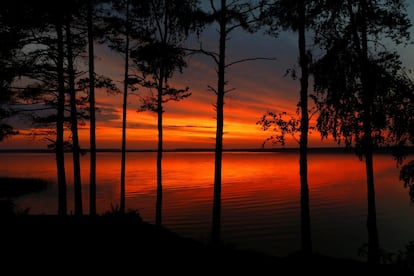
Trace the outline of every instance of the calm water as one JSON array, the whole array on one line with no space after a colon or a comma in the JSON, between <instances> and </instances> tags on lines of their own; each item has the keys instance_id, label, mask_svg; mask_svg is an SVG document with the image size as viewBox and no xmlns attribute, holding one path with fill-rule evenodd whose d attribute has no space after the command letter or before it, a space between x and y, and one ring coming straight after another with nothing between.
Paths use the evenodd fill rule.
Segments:
<instances>
[{"instance_id":1,"label":"calm water","mask_svg":"<svg viewBox=\"0 0 414 276\"><path fill-rule=\"evenodd\" d=\"M225 241L241 248L249 248L276 255L285 255L299 248L299 180L298 155L294 153L225 153L223 159L222 220L222 234ZM309 154L309 177L313 239L315 251L335 256L358 258L358 250L367 240L365 224L366 214L366 188L364 164L352 154L315 154ZM166 227L183 235L207 241L210 236L213 187L214 153L165 153L163 167L164 198L163 207L163 222ZM381 246L388 251L396 252L414 238L414 209L410 204L408 192L398 178L399 171L391 157L378 154L375 158L375 171L378 224ZM155 153L127 153L126 180L127 208L137 209L145 221L154 222L156 176ZM0 176L39 177L49 179L53 184L57 175L53 154L2 154L0 156ZM97 212L105 212L119 202L120 153L97 153ZM21 197L16 202L20 208L29 208L31 214L55 214L57 210L57 188L55 183L47 191ZM87 154L82 160L84 211L88 212L88 193L89 163ZM68 210L73 211L73 197L71 160L69 154L66 161L68 168Z\"/></svg>"}]
</instances>

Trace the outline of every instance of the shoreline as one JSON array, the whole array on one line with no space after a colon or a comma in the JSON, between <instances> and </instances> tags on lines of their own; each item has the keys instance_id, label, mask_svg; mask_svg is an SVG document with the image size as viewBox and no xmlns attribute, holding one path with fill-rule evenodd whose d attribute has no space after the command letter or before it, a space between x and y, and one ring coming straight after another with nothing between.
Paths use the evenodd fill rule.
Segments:
<instances>
[{"instance_id":1,"label":"shoreline","mask_svg":"<svg viewBox=\"0 0 414 276\"><path fill-rule=\"evenodd\" d=\"M49 261L56 259L62 261L67 257L76 256L70 265L80 268L89 268L89 264L85 261L92 257L99 261L101 267L97 266L96 269L107 269L108 265L114 268L124 265L130 269L148 267L160 271L190 272L195 274L225 270L229 269L233 272L253 272L257 275L267 274L271 272L312 272L323 273L327 272L337 274L357 272L396 273L406 272L401 265L384 264L371 266L364 262L351 259L344 259L314 254L310 256L304 256L297 252L281 257L272 256L249 250L243 250L236 247L227 245L217 246L200 242L190 238L185 238L165 228L144 222L137 214L111 214L93 216L85 215L81 216L33 215L9 216L1 218L2 222L2 234L5 252L20 252L19 262L36 261L37 257ZM37 250L42 250L42 255L36 255ZM168 263L168 268L160 265ZM30 257L27 261L24 257Z\"/></svg>"}]
</instances>

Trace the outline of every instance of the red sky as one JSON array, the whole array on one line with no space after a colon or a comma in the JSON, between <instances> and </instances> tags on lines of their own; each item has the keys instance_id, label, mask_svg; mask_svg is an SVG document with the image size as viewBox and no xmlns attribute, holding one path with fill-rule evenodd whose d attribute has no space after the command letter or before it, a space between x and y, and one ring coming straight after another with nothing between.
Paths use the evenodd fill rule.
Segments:
<instances>
[{"instance_id":1,"label":"red sky","mask_svg":"<svg viewBox=\"0 0 414 276\"><path fill-rule=\"evenodd\" d=\"M261 129L256 123L266 111L285 111L294 116L299 93L299 81L284 75L287 69L297 67L297 44L295 34L282 33L277 39L260 33L254 35L236 32L231 35L227 49L227 61L231 62L243 58L265 57L277 59L273 61L258 60L235 65L227 71L226 79L229 83L228 88L235 88L225 98L224 148L260 148L264 140L273 133ZM214 64L206 56L192 56L188 61L188 66L182 74L177 73L169 83L179 88L188 86L193 95L181 102L170 102L165 105L164 122L164 148L214 148L215 130L215 111L213 105L216 100L214 93L207 91L207 85L216 86L216 77ZM108 95L103 91L97 91L97 106L100 110L97 116L97 148L121 148L121 125L122 95ZM139 95L146 92L139 90L136 95L129 95L127 119L127 149L155 149L157 144L157 118L154 112L137 112L139 105ZM114 79L121 89L123 70L122 57L99 45L96 50L96 73L106 75ZM34 138L30 135L30 131L22 129L21 135L7 139L0 144L0 149L11 148L46 148L46 142L38 137ZM216 50L217 32L212 28L202 35L203 44L206 49ZM409 46L400 51L405 65L409 68L414 69L413 46ZM337 145L332 141L322 141L318 132L310 134L310 146L330 146ZM87 124L80 128L81 147L88 148L89 128ZM298 147L297 143L290 139L286 147ZM411 12L410 17L414 16Z\"/></svg>"}]
</instances>

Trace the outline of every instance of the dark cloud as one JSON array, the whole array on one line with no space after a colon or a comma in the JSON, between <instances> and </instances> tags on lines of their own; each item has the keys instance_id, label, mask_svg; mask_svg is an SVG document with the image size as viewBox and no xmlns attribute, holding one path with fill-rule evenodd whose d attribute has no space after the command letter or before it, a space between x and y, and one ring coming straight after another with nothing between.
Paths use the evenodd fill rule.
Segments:
<instances>
[{"instance_id":1,"label":"dark cloud","mask_svg":"<svg viewBox=\"0 0 414 276\"><path fill-rule=\"evenodd\" d=\"M117 109L108 105L104 106L102 105L98 105L96 115L97 121L101 121L108 122L106 121L116 120L120 119L120 115Z\"/></svg>"},{"instance_id":2,"label":"dark cloud","mask_svg":"<svg viewBox=\"0 0 414 276\"><path fill-rule=\"evenodd\" d=\"M178 128L182 129L186 128L190 128L205 129L215 129L215 127L209 126L205 126L189 125L167 125L163 127L168 128L172 128L170 129Z\"/></svg>"}]
</instances>

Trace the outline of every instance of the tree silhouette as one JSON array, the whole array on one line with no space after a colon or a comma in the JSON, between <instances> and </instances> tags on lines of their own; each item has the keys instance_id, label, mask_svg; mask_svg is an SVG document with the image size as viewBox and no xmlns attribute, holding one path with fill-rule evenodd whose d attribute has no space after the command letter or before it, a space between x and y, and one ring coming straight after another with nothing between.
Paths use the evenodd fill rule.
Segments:
<instances>
[{"instance_id":1,"label":"tree silhouette","mask_svg":"<svg viewBox=\"0 0 414 276\"><path fill-rule=\"evenodd\" d=\"M75 203L75 214L82 214L82 211L76 211L76 209L82 210L82 200L80 177L80 162L79 155L81 154L80 150L77 126L78 124L77 119L78 115L77 107L80 103L76 94L78 90L85 90L85 82L88 82L87 97L89 104L88 110L90 122L90 215L96 215L96 124L95 87L105 88L109 91L117 91L117 88L113 85L111 80L102 76L95 76L94 55L94 39L96 35L94 24L94 20L96 17L95 6L100 3L95 0L89 0L85 3L81 2L71 5L67 10L72 9L78 20L86 23L86 37L79 35L74 41L78 46L80 51L85 51L87 45L88 59L88 73L89 79L79 79L75 88L75 81L74 60L75 56L71 57L73 53L72 46L72 41L70 41L68 36L71 36L71 29L72 13L67 14L66 24L68 72L68 76L70 99L72 139L73 143L72 147L74 168ZM82 32L82 25L77 28Z\"/></svg>"},{"instance_id":2,"label":"tree silhouette","mask_svg":"<svg viewBox=\"0 0 414 276\"><path fill-rule=\"evenodd\" d=\"M103 5L107 1L89 0L85 2L81 1L71 4L68 10L72 9L73 14L76 18L77 23L75 27L78 33L74 42L79 53L87 52L88 56L88 77L81 79L82 73L77 72L73 75L77 80L75 89L75 93L83 90L87 96L83 98L75 96L75 107L80 106L89 111L87 116L83 110L81 120L90 119L90 186L89 206L91 215L96 215L96 115L95 88L104 88L109 92L119 92L118 88L113 84L112 80L104 76L95 74L94 40L103 36L101 28L98 25L103 23ZM69 61L69 48L68 51L68 74L69 90L71 90L71 71L70 67L74 65ZM75 144L77 139L73 133L73 125L71 125L72 129L72 136L73 144L72 149L74 154L76 154ZM79 193L80 190L75 187L75 202L77 202L76 195L81 196ZM75 113L71 114L72 123L75 123L73 117ZM86 108L86 100L90 104ZM71 102L71 112L72 110L72 98L70 98ZM79 57L78 53L73 59ZM67 43L67 47L72 46ZM76 110L76 114L80 113Z\"/></svg>"},{"instance_id":3,"label":"tree silhouette","mask_svg":"<svg viewBox=\"0 0 414 276\"><path fill-rule=\"evenodd\" d=\"M291 30L297 33L298 37L299 63L301 71L300 82L300 100L298 106L298 113L300 113L300 121L293 118L285 119L286 113L279 113L269 112L258 121L265 131L271 128L280 134L275 136L271 136L267 141L271 140L274 142L284 145L285 141L285 135L289 134L293 135L299 131L300 137L298 141L300 148L300 164L301 218L301 249L304 254L312 254L311 225L310 216L307 159L309 124L308 91L309 75L309 66L311 62L311 57L306 45L306 31L315 23L317 14L314 13L315 9L315 1L295 0L297 1L281 0L267 2L262 12L261 17L262 24L270 26L268 32L272 35L277 36L279 28Z\"/></svg>"},{"instance_id":4,"label":"tree silhouette","mask_svg":"<svg viewBox=\"0 0 414 276\"><path fill-rule=\"evenodd\" d=\"M120 212L125 214L125 175L126 163L127 113L128 95L130 88L134 89L135 78L130 73L131 68L130 63L131 59L130 55L132 49L136 48L141 43L143 34L143 26L145 23L145 19L147 8L147 2L136 0L127 0L123 1L111 1L111 4L104 19L106 23L105 31L105 41L111 49L124 55L124 61L123 101L122 110L122 125L121 158L120 191Z\"/></svg>"},{"instance_id":5,"label":"tree silhouette","mask_svg":"<svg viewBox=\"0 0 414 276\"><path fill-rule=\"evenodd\" d=\"M125 47L124 52L125 56L124 65L124 78L123 91L122 126L122 140L121 173L120 200L120 211L122 214L125 213L125 180L126 158L126 132L127 110L128 84L129 74L129 67L130 45L130 10L129 1L127 0L125 4Z\"/></svg>"},{"instance_id":6,"label":"tree silhouette","mask_svg":"<svg viewBox=\"0 0 414 276\"><path fill-rule=\"evenodd\" d=\"M86 22L88 54L88 78L86 79L89 83L88 87L86 91L89 105L88 109L90 124L90 135L89 139L90 149L90 180L89 207L91 215L96 215L96 112L97 112L95 96L95 88L106 88L107 92L118 92L118 88L114 85L110 79L103 76L96 75L95 68L95 52L94 48L95 40L104 38L105 23L104 20L108 7L106 0L88 0L86 3L82 2L80 7L81 19Z\"/></svg>"},{"instance_id":7,"label":"tree silhouette","mask_svg":"<svg viewBox=\"0 0 414 276\"><path fill-rule=\"evenodd\" d=\"M63 139L65 86L64 81L64 57L62 25L62 7L54 5L45 1L38 1L35 5L30 1L18 1L9 4L2 3L2 15L5 39L6 43L2 44L2 50L13 46L13 60L8 61L9 67L6 74L1 73L0 75L9 81L8 86L13 81L12 94L7 94L14 97L8 101L12 111L7 114L32 114L38 112L46 112L47 118L34 121L49 124L56 121L55 128L56 139L51 141L55 150L56 156L58 187L58 214L65 215L67 211L66 194L66 182L64 160L64 143ZM25 78L28 85L22 86L17 78L13 80L13 75ZM27 50L27 45L37 45L39 48L31 48L31 52ZM58 112L53 115L45 111L51 108ZM2 92L2 99L7 95ZM7 87L2 84L3 90ZM2 62L7 60L3 57ZM50 105L48 109L45 105Z\"/></svg>"},{"instance_id":8,"label":"tree silhouette","mask_svg":"<svg viewBox=\"0 0 414 276\"><path fill-rule=\"evenodd\" d=\"M77 104L75 84L74 54L73 51L73 39L71 27L72 21L72 15L69 11L67 14L66 12L64 19L65 21L64 25L66 37L67 63L68 61L68 81L69 85L70 105L72 144L73 165L74 171L74 211L75 215L83 215L82 192L81 178L80 157L80 149L78 131L78 123Z\"/></svg>"},{"instance_id":9,"label":"tree silhouette","mask_svg":"<svg viewBox=\"0 0 414 276\"><path fill-rule=\"evenodd\" d=\"M164 104L171 100L176 101L182 100L190 96L189 88L178 89L170 86L170 81L174 73L181 72L186 65L185 58L186 53L182 45L191 31L195 30L193 22L188 19L197 8L198 1L194 0L175 0L171 1L161 0L150 0L148 8L144 36L141 35L142 43L135 49L131 53L131 57L140 73L137 77L136 81L142 86L150 90L150 95L142 97L142 102L139 111L143 111L148 110L157 113L157 126L158 134L157 157L156 165L157 167L157 190L155 220L156 225L161 225L162 221L162 201L163 197L162 176L163 136L163 122Z\"/></svg>"},{"instance_id":10,"label":"tree silhouette","mask_svg":"<svg viewBox=\"0 0 414 276\"><path fill-rule=\"evenodd\" d=\"M123 92L122 119L122 129L121 162L121 172L120 195L120 210L121 214L125 214L126 205L125 200L125 181L126 159L126 136L127 108L128 91L129 77L129 71L130 49L130 35L131 31L130 12L130 2L131 1L127 0L123 3L125 8L125 15L124 28L125 44L123 54L124 52L124 69Z\"/></svg>"},{"instance_id":11,"label":"tree silhouette","mask_svg":"<svg viewBox=\"0 0 414 276\"><path fill-rule=\"evenodd\" d=\"M96 215L96 118L95 95L95 77L94 54L94 28L93 24L94 14L94 0L88 0L87 7L87 22L88 44L88 54L89 76L89 104L90 126L90 189L89 206L91 215Z\"/></svg>"},{"instance_id":12,"label":"tree silhouette","mask_svg":"<svg viewBox=\"0 0 414 276\"><path fill-rule=\"evenodd\" d=\"M29 115L34 126L41 126L45 131L34 134L43 136L52 143L48 146L55 151L56 155L58 186L58 214L67 214L65 165L64 152L73 148L68 141L64 141L64 128L70 125L70 115L67 109L66 97L70 88L77 92L83 91L87 93L90 89L89 78L82 78L83 73L79 70L70 74L69 65L75 70L75 62L86 50L86 29L81 22L86 22L87 3L78 3L79 5L64 3L51 3L47 1L39 1L35 4L29 1L22 1L26 6L27 12L21 17L21 21L26 22L28 36L20 43L20 50L23 54L21 58L20 73L24 79L22 83L15 81L14 86L17 106L16 110L21 114ZM86 118L86 98L80 95L75 97L75 105L80 108L75 113L81 124ZM94 86L104 88L113 89L112 81L102 76L95 77ZM71 24L69 31L73 28L75 34L69 34L73 39L67 39L67 17L68 13L76 18ZM68 40L71 44L72 56L68 51ZM72 62L68 62L71 55ZM49 137L55 135L55 139Z\"/></svg>"},{"instance_id":13,"label":"tree silhouette","mask_svg":"<svg viewBox=\"0 0 414 276\"><path fill-rule=\"evenodd\" d=\"M403 102L407 99L407 95L412 95L412 86L403 69L398 54L386 50L385 45L381 42L382 38L399 45L409 37L408 29L410 25L406 15L404 1L371 1L367 0L351 1L326 1L326 8L323 13L324 24L320 24L315 32L317 36L317 42L326 53L314 64L313 71L315 81L316 99L319 115L316 125L324 138L331 134L338 143L344 142L347 147L354 147L359 157L365 161L368 198L368 214L367 218L368 240L368 263L379 263L379 242L376 218L376 209L373 164L373 151L377 146L402 141L403 137L397 130L395 118L400 115L408 113L406 107L397 103Z\"/></svg>"},{"instance_id":14,"label":"tree silhouette","mask_svg":"<svg viewBox=\"0 0 414 276\"><path fill-rule=\"evenodd\" d=\"M265 58L259 57L242 59L228 62L226 59L226 45L231 33L239 28L249 32L255 31L253 25L256 20L255 13L259 9L260 4L254 4L250 1L230 1L222 0L217 3L214 1L210 1L210 12L205 12L201 21L205 24L211 24L215 22L218 24L218 33L219 37L218 52L206 50L202 48L192 52L202 53L212 58L216 66L217 80L217 86L215 87L209 85L208 89L216 94L216 104L214 105L216 112L215 160L214 167L214 182L212 220L212 244L219 245L221 241L221 200L222 178L222 165L224 118L224 98L227 93L231 91L225 88L227 82L225 78L226 70L232 66L244 62L261 59L272 60L272 58Z\"/></svg>"},{"instance_id":15,"label":"tree silhouette","mask_svg":"<svg viewBox=\"0 0 414 276\"><path fill-rule=\"evenodd\" d=\"M64 49L63 26L63 9L57 9L56 15L54 23L56 34L57 51L56 56L56 70L58 86L57 104L56 111L56 137L55 146L58 183L58 215L67 215L67 197L66 182L65 159L64 155L65 151L64 133L65 113L65 95L66 91L65 88L64 65L64 57L65 53Z\"/></svg>"}]
</instances>

